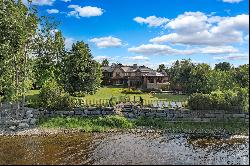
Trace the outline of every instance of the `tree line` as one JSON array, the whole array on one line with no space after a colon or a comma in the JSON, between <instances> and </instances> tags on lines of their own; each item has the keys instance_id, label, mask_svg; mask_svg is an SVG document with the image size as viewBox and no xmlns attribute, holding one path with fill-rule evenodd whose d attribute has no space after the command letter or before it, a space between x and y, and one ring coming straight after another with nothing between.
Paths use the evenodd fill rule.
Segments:
<instances>
[{"instance_id":1,"label":"tree line","mask_svg":"<svg viewBox=\"0 0 250 166\"><path fill-rule=\"evenodd\" d=\"M239 65L241 66L235 67L227 62L221 62L215 65L213 70L211 66L205 63L195 64L189 59L185 59L183 60L174 62L170 68L166 68L163 64L159 65L158 71L164 71L169 74L170 80L170 90L177 91L181 91L189 95L188 101L188 105L190 109L197 110L212 110L210 109L221 110L244 111L249 112L249 64Z\"/></svg>"},{"instance_id":2,"label":"tree line","mask_svg":"<svg viewBox=\"0 0 250 166\"><path fill-rule=\"evenodd\" d=\"M174 62L172 66L168 68L163 64L159 65L157 71L164 71L169 74L170 80L170 89L176 91L180 90L187 94L198 93L211 93L212 91L219 90L223 91L224 90L236 90L240 88L249 88L249 64L239 65L241 66L235 67L227 62L221 62L215 65L213 69L209 64L203 63L195 64L189 59L185 59L181 60L178 60Z\"/></svg>"},{"instance_id":3,"label":"tree line","mask_svg":"<svg viewBox=\"0 0 250 166\"><path fill-rule=\"evenodd\" d=\"M88 45L82 41L77 41L69 51L65 47L65 39L60 30L57 30L58 24L52 18L43 16L39 17L38 15L36 6L31 5L31 0L25 5L22 0L0 0L0 100L17 103L19 109L20 103L24 106L27 92L31 89L39 89L45 86L59 86L61 90L57 93L62 93L62 91L71 95L75 95L83 93L94 93L100 85L101 81L101 71L100 64L94 60Z\"/></svg>"}]
</instances>

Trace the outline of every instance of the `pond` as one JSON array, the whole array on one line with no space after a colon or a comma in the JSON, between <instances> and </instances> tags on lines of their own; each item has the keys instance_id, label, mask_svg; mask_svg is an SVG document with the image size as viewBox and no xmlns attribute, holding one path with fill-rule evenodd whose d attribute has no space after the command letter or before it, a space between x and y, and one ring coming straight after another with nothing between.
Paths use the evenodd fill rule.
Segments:
<instances>
[{"instance_id":1,"label":"pond","mask_svg":"<svg viewBox=\"0 0 250 166\"><path fill-rule=\"evenodd\" d=\"M181 134L155 134L151 133L145 134L139 133L135 134L129 133L80 133L76 134L66 134L43 136L34 136L30 137L20 136L0 136L0 164L84 164L167 164L242 164L249 165L249 140L245 138L239 139L225 139L197 137Z\"/></svg>"}]
</instances>

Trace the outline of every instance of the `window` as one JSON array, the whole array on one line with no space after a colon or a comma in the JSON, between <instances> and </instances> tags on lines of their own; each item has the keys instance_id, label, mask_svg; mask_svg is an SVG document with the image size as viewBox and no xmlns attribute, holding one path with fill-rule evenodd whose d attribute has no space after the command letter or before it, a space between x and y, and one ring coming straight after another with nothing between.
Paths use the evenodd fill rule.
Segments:
<instances>
[{"instance_id":1,"label":"window","mask_svg":"<svg viewBox=\"0 0 250 166\"><path fill-rule=\"evenodd\" d=\"M154 83L154 78L149 78L148 81L149 79L149 83Z\"/></svg>"}]
</instances>

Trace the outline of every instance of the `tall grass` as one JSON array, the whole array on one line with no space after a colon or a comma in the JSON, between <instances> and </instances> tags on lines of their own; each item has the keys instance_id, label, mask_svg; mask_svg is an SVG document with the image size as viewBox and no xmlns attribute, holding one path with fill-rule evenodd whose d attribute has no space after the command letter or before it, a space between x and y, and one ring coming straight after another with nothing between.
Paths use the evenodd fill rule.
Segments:
<instances>
[{"instance_id":1,"label":"tall grass","mask_svg":"<svg viewBox=\"0 0 250 166\"><path fill-rule=\"evenodd\" d=\"M208 123L204 122L170 122L163 118L141 117L132 121L124 117L116 115L110 115L112 116L96 117L64 117L44 118L39 120L39 126L45 128L57 128L80 129L86 132L102 132L107 131L111 129L128 129L137 128L141 126L157 129L166 130L173 133L192 133L213 134L218 133L218 134L222 133L233 134L249 134L249 124L245 123L235 122L227 122L223 123L219 122L212 122Z\"/></svg>"},{"instance_id":2,"label":"tall grass","mask_svg":"<svg viewBox=\"0 0 250 166\"><path fill-rule=\"evenodd\" d=\"M162 118L143 117L139 117L135 122L135 126L143 126L152 127L154 128L166 130L173 133L192 133L213 134L217 133L219 134L223 132L223 133L232 134L249 134L249 124L235 120L230 121L226 122L217 122L219 121L211 122L168 122L166 119Z\"/></svg>"},{"instance_id":3,"label":"tall grass","mask_svg":"<svg viewBox=\"0 0 250 166\"><path fill-rule=\"evenodd\" d=\"M123 129L128 128L133 128L134 124L129 120L124 117L119 116L115 115L115 116L95 117L60 117L48 118L44 118L39 120L39 126L47 128L66 128L70 129L71 128L80 129L86 132L101 132L111 130L109 129L119 128Z\"/></svg>"}]
</instances>

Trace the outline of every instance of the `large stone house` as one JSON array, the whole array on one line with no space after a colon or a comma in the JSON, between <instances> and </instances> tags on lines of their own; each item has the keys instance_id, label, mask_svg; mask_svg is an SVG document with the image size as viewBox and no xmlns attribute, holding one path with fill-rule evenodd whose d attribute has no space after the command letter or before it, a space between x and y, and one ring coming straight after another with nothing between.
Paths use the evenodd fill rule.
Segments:
<instances>
[{"instance_id":1,"label":"large stone house","mask_svg":"<svg viewBox=\"0 0 250 166\"><path fill-rule=\"evenodd\" d=\"M115 64L117 65L106 66L102 67L103 77L103 85L125 85L129 87L133 87L145 89L155 89L153 90L161 89L169 85L169 80L168 75L164 72L158 72L145 66L137 66L139 65L135 64L132 66L126 66L119 64Z\"/></svg>"}]
</instances>

